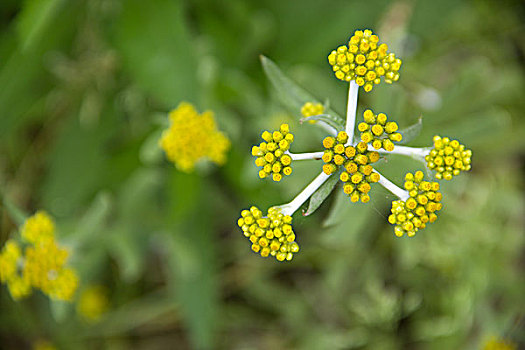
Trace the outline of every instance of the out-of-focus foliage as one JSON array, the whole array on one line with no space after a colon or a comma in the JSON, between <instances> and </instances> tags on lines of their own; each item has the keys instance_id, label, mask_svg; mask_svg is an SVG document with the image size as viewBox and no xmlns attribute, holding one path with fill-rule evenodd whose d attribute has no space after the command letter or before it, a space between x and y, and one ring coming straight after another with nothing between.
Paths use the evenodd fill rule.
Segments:
<instances>
[{"instance_id":1,"label":"out-of-focus foliage","mask_svg":"<svg viewBox=\"0 0 525 350\"><path fill-rule=\"evenodd\" d=\"M523 313L525 309L523 164L525 144L525 40L525 7L520 1L297 1L55 0L0 1L0 144L1 244L17 234L17 228L26 216L42 208L56 218L57 239L71 249L71 262L81 278L77 296L95 284L106 289L109 307L97 322L87 322L77 313L75 304L52 302L40 293L15 303L3 285L0 290L0 348L16 349L49 342L60 349L163 349L167 348L282 349L477 349L493 335L525 346ZM281 123L288 123L295 134L294 151L319 151L324 133L311 123L299 124L300 110L282 102L263 72L258 56L265 55L320 102L329 99L330 107L341 115L345 110L346 85L334 78L326 56L358 28L373 28L403 61L399 83L391 86L383 84L360 96L358 114L369 108L389 114L403 128L416 124L422 115L422 131L409 145L428 146L435 134L451 136L473 150L473 170L442 186L444 208L438 221L410 239L397 239L386 221L392 196L380 188L368 205L353 204L338 190L309 218L294 217L294 227L301 250L291 262L281 263L254 255L236 224L240 209L255 204L265 211L269 206L288 202L320 169L318 162L297 162L293 174L279 183L259 180L250 152L262 130L276 130ZM214 109L218 126L233 142L224 167L201 167L193 174L180 173L164 156L157 142L167 123L167 112L184 100L194 104L198 110ZM379 170L399 184L405 172L423 168L424 164L398 157Z\"/></svg>"}]
</instances>

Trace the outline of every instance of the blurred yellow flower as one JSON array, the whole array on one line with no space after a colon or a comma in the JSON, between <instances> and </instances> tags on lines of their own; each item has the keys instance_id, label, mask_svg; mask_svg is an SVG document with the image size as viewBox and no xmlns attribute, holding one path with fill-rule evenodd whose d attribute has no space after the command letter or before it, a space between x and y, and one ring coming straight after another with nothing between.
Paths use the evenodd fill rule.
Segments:
<instances>
[{"instance_id":1,"label":"blurred yellow flower","mask_svg":"<svg viewBox=\"0 0 525 350\"><path fill-rule=\"evenodd\" d=\"M0 254L0 281L3 283L7 283L8 289L13 299L17 300L27 296L31 293L31 285L25 276L20 274L19 268L23 262L22 252L20 247L14 240L10 239L6 243Z\"/></svg>"},{"instance_id":2,"label":"blurred yellow flower","mask_svg":"<svg viewBox=\"0 0 525 350\"><path fill-rule=\"evenodd\" d=\"M320 115L324 113L324 107L322 104L318 103L311 102L307 102L302 106L301 110L301 114L306 118L308 117ZM309 120L309 123L313 124L317 122L316 120Z\"/></svg>"},{"instance_id":3,"label":"blurred yellow flower","mask_svg":"<svg viewBox=\"0 0 525 350\"><path fill-rule=\"evenodd\" d=\"M68 255L67 250L60 248L53 239L42 240L42 241L31 247L26 248L24 270L24 274L33 286L40 289L51 298L61 300L70 301L78 285L78 278L75 271L65 266Z\"/></svg>"},{"instance_id":4,"label":"blurred yellow flower","mask_svg":"<svg viewBox=\"0 0 525 350\"><path fill-rule=\"evenodd\" d=\"M83 291L80 296L77 305L77 311L86 321L90 322L94 322L98 321L107 310L109 306L109 302L106 289L99 285L93 285L95 286L90 286Z\"/></svg>"},{"instance_id":5,"label":"blurred yellow flower","mask_svg":"<svg viewBox=\"0 0 525 350\"><path fill-rule=\"evenodd\" d=\"M196 163L201 160L206 159L222 166L226 161L226 153L229 149L231 145L230 141L225 134L218 130L214 119L213 112L209 111L199 114L191 103L181 102L178 107L169 113L169 117L171 124L169 128L164 131L159 143L161 148L165 151L167 158L175 164L180 171L191 172L194 168Z\"/></svg>"},{"instance_id":6,"label":"blurred yellow flower","mask_svg":"<svg viewBox=\"0 0 525 350\"><path fill-rule=\"evenodd\" d=\"M36 214L26 220L21 229L21 235L27 242L35 243L41 239L49 238L50 237L54 237L55 225L51 217L44 211L38 211Z\"/></svg>"},{"instance_id":7,"label":"blurred yellow flower","mask_svg":"<svg viewBox=\"0 0 525 350\"><path fill-rule=\"evenodd\" d=\"M57 350L57 349L50 341L42 339L39 339L33 343L32 349L35 350Z\"/></svg>"},{"instance_id":8,"label":"blurred yellow flower","mask_svg":"<svg viewBox=\"0 0 525 350\"><path fill-rule=\"evenodd\" d=\"M513 350L517 349L516 345L513 343L509 341L495 337L492 337L486 341L482 348L482 350Z\"/></svg>"},{"instance_id":9,"label":"blurred yellow flower","mask_svg":"<svg viewBox=\"0 0 525 350\"><path fill-rule=\"evenodd\" d=\"M22 247L15 241L11 239L6 242L0 254L0 281L7 284L10 293L15 300L31 295L32 288L37 288L53 299L71 301L78 285L78 277L75 270L65 266L68 255L67 250L59 246L54 238L54 224L51 218L44 212L38 212L26 220L22 226L21 233L27 244Z\"/></svg>"}]
</instances>

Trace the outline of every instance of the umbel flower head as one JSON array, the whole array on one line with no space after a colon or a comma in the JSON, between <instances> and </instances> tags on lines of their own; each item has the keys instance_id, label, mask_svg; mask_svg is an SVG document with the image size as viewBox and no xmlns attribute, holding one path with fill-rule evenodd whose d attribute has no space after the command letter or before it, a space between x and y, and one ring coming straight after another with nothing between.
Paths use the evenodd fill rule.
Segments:
<instances>
[{"instance_id":1,"label":"umbel flower head","mask_svg":"<svg viewBox=\"0 0 525 350\"><path fill-rule=\"evenodd\" d=\"M397 123L392 121L388 122L386 114L382 113L376 115L368 108L364 113L364 122L362 122L358 125L358 129L361 133L361 140L366 143L372 145L376 150L383 149L390 152L394 150L394 142L398 142L402 140L402 135L397 131L398 127Z\"/></svg>"},{"instance_id":2,"label":"umbel flower head","mask_svg":"<svg viewBox=\"0 0 525 350\"><path fill-rule=\"evenodd\" d=\"M242 230L244 234L252 243L252 250L264 257L273 256L279 261L290 260L293 258L293 254L299 252L299 246L295 241L295 235L292 226L292 217L288 215L284 215L279 208L274 207L269 209L267 216L263 216L263 212L253 205L249 210L247 209L241 211L241 216L238 220L238 225Z\"/></svg>"},{"instance_id":3,"label":"umbel flower head","mask_svg":"<svg viewBox=\"0 0 525 350\"><path fill-rule=\"evenodd\" d=\"M72 299L78 285L78 276L74 270L65 266L68 255L67 250L59 246L55 240L54 233L54 222L46 213L41 211L26 220L21 229L21 235L26 244L23 248L12 239L7 241L0 254L0 279L2 283L6 283L13 298L19 299L31 294L32 287L39 289L53 299L64 300L68 301Z\"/></svg>"},{"instance_id":4,"label":"umbel flower head","mask_svg":"<svg viewBox=\"0 0 525 350\"><path fill-rule=\"evenodd\" d=\"M371 185L376 182L400 199L393 201L388 221L395 226L394 231L397 236L414 236L416 232L437 219L437 212L442 209L440 188L438 183L424 180L423 172L407 173L403 189L373 168L373 164L380 159L380 154L386 158L391 154L402 155L421 160L425 158L430 168L436 170L438 179L444 178L448 179L462 171L470 169L471 152L457 142L438 137L434 139L434 149L397 145L403 138L397 123L388 119L385 113L375 114L370 108L365 111L363 121L357 125L360 135L360 141L355 135L359 91L362 86L366 93L382 81L389 83L399 80L399 72L402 62L392 53L388 53L388 45L379 43L379 38L369 30L357 30L346 45L341 46L331 52L328 59L337 78L349 83L346 113L346 120L337 115L333 110L324 111L323 105L305 100L306 93L301 93L301 89L283 76L277 79L283 73L267 58L261 59L267 75L280 92L296 102L302 101L301 113L306 120L315 122L315 126L329 133L323 140L324 150L304 153L292 153L288 151L293 137L288 131L288 126L272 133L266 131L262 134L263 142L252 148L252 155L256 157L256 165L262 168L258 174L262 179L271 175L276 182L291 171L290 163L303 160L322 161L322 172L288 203L270 208L266 217L256 206L242 212L237 224L252 243L252 249L264 256L274 255L278 261L290 260L299 249L291 226L292 216L310 199L305 216L309 215L317 209L332 191L338 179L343 183L342 187L350 202L369 202ZM285 79L289 88L283 88Z\"/></svg>"},{"instance_id":5,"label":"umbel flower head","mask_svg":"<svg viewBox=\"0 0 525 350\"><path fill-rule=\"evenodd\" d=\"M350 39L347 45L340 46L329 54L328 60L337 78L347 82L353 80L367 92L371 91L374 85L379 84L382 77L386 83L391 83L399 79L399 70L403 62L392 53L388 53L388 48L387 44L379 44L379 37L370 30L357 30Z\"/></svg>"},{"instance_id":6,"label":"umbel flower head","mask_svg":"<svg viewBox=\"0 0 525 350\"><path fill-rule=\"evenodd\" d=\"M451 140L447 137L443 138L437 135L433 137L434 147L425 158L428 168L437 171L435 178L440 179L451 180L455 176L459 175L461 171L467 171L471 169L471 161L472 151L466 148L456 140Z\"/></svg>"},{"instance_id":7,"label":"umbel flower head","mask_svg":"<svg viewBox=\"0 0 525 350\"><path fill-rule=\"evenodd\" d=\"M388 219L391 224L395 225L394 232L396 236L400 237L406 234L410 237L414 236L417 231L426 227L426 224L434 222L437 218L436 212L442 209L441 199L443 195L439 192L439 184L435 182L424 181L424 175L422 171L418 171L414 174L410 173L406 174L405 179L404 187L408 192L409 197L406 201L398 200L392 202L391 214Z\"/></svg>"},{"instance_id":8,"label":"umbel flower head","mask_svg":"<svg viewBox=\"0 0 525 350\"><path fill-rule=\"evenodd\" d=\"M301 110L301 114L306 118L323 114L324 112L324 107L321 103L307 102L302 106ZM309 123L313 124L316 123L316 120L309 120Z\"/></svg>"},{"instance_id":9,"label":"umbel flower head","mask_svg":"<svg viewBox=\"0 0 525 350\"><path fill-rule=\"evenodd\" d=\"M373 168L371 164L379 160L379 153L374 151L368 151L368 147L366 143L360 141L356 146L346 145L348 138L348 134L342 130L336 137L326 137L323 141L323 145L325 149L322 159L325 164L323 166L323 172L328 175L335 173L342 165L344 168L340 175L340 179L343 183L343 190L350 198L351 202L356 202L360 200L364 203L368 202L370 198L368 194L371 188L370 184L378 182L380 178L379 174L373 172Z\"/></svg>"},{"instance_id":10,"label":"umbel flower head","mask_svg":"<svg viewBox=\"0 0 525 350\"><path fill-rule=\"evenodd\" d=\"M170 127L164 131L160 140L160 146L165 152L168 159L174 163L179 170L187 172L191 172L194 168L196 163L202 160L209 160L219 165L225 164L226 158L226 153L229 149L231 144L229 140L224 133L218 131L214 118L213 112L209 111L199 114L191 103L181 102L178 107L169 113Z\"/></svg>"},{"instance_id":11,"label":"umbel flower head","mask_svg":"<svg viewBox=\"0 0 525 350\"><path fill-rule=\"evenodd\" d=\"M288 124L282 124L279 131L270 132L268 131L264 131L261 136L263 140L258 146L252 146L252 155L256 157L255 165L262 168L259 172L259 176L261 179L271 175L274 181L280 181L284 175L290 175L292 171L291 165L292 159L290 155L286 153L289 149L294 139L293 133L290 133Z\"/></svg>"}]
</instances>

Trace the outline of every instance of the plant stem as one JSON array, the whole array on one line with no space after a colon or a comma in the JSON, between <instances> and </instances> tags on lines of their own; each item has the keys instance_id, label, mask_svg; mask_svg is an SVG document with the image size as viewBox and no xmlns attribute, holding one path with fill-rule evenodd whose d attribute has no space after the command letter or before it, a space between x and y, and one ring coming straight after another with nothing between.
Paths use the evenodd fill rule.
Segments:
<instances>
[{"instance_id":1,"label":"plant stem","mask_svg":"<svg viewBox=\"0 0 525 350\"><path fill-rule=\"evenodd\" d=\"M317 160L321 159L324 153L325 152L320 152L300 153L292 153L286 150L285 154L287 154L291 156L292 160L308 160L313 159Z\"/></svg>"},{"instance_id":2,"label":"plant stem","mask_svg":"<svg viewBox=\"0 0 525 350\"><path fill-rule=\"evenodd\" d=\"M369 152L370 151L376 151L382 154L395 154L409 156L414 157L418 157L423 158L430 153L431 148L429 147L425 148L409 147L405 146L395 145L394 150L390 152L382 149L377 150L375 149L370 145L368 147Z\"/></svg>"},{"instance_id":3,"label":"plant stem","mask_svg":"<svg viewBox=\"0 0 525 350\"><path fill-rule=\"evenodd\" d=\"M352 144L353 140L355 126L356 116L358 97L359 86L357 84L353 79L349 85L348 98L347 105L346 128L346 132L348 135L348 144Z\"/></svg>"},{"instance_id":4,"label":"plant stem","mask_svg":"<svg viewBox=\"0 0 525 350\"><path fill-rule=\"evenodd\" d=\"M386 177L375 170L373 170L374 172L379 174L380 178L378 182L380 184L384 187L403 201L406 201L409 197L409 192L399 187L386 178Z\"/></svg>"},{"instance_id":5,"label":"plant stem","mask_svg":"<svg viewBox=\"0 0 525 350\"><path fill-rule=\"evenodd\" d=\"M312 194L332 175L327 175L322 171L311 183L304 188L302 192L300 192L290 203L279 206L283 215L293 215L305 201L309 199Z\"/></svg>"}]
</instances>

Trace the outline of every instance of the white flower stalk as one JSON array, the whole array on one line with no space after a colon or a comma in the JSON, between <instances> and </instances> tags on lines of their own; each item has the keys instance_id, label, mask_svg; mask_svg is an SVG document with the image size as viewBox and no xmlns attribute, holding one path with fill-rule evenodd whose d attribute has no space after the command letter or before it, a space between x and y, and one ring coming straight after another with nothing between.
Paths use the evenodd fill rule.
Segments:
<instances>
[{"instance_id":1,"label":"white flower stalk","mask_svg":"<svg viewBox=\"0 0 525 350\"><path fill-rule=\"evenodd\" d=\"M372 171L380 175L380 178L378 182L380 184L403 201L405 201L410 197L408 191L405 190L399 187L386 178L386 177L375 170Z\"/></svg>"},{"instance_id":2,"label":"white flower stalk","mask_svg":"<svg viewBox=\"0 0 525 350\"><path fill-rule=\"evenodd\" d=\"M429 154L432 148L430 147L421 148L404 146L396 145L392 151L388 151L381 149L377 150L372 147L372 145L368 145L368 150L372 151L376 151L382 154L392 154L403 155L418 158L423 158Z\"/></svg>"},{"instance_id":3,"label":"white flower stalk","mask_svg":"<svg viewBox=\"0 0 525 350\"><path fill-rule=\"evenodd\" d=\"M353 142L354 135L356 116L358 97L359 86L357 84L354 80L351 80L349 85L347 107L346 126L345 130L349 137L348 145Z\"/></svg>"},{"instance_id":4,"label":"white flower stalk","mask_svg":"<svg viewBox=\"0 0 525 350\"><path fill-rule=\"evenodd\" d=\"M320 152L300 153L292 153L288 151L284 153L287 154L293 159L291 160L317 160L321 159L324 153L325 152Z\"/></svg>"},{"instance_id":5,"label":"white flower stalk","mask_svg":"<svg viewBox=\"0 0 525 350\"><path fill-rule=\"evenodd\" d=\"M309 199L312 195L330 176L325 174L326 173L321 172L308 186L304 188L302 192L297 195L292 201L287 204L282 205L277 207L280 207L282 215L293 215L300 207L304 202Z\"/></svg>"}]
</instances>

